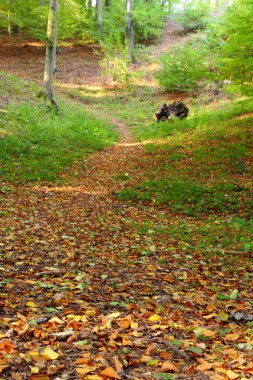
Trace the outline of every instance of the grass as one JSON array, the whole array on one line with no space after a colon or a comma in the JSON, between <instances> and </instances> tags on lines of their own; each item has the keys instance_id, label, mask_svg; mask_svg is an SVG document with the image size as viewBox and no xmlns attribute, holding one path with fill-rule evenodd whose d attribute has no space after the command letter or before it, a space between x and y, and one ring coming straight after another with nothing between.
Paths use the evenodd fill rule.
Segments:
<instances>
[{"instance_id":1,"label":"grass","mask_svg":"<svg viewBox=\"0 0 253 380\"><path fill-rule=\"evenodd\" d=\"M251 240L253 199L251 195L252 187L252 133L253 117L252 112L253 102L251 98L246 100L224 105L216 109L208 109L192 112L191 117L182 121L174 120L167 123L159 123L156 129L150 125L136 128L136 134L140 140L150 140L146 146L147 156L146 168L143 181L124 188L118 195L119 199L124 202L139 202L143 204L166 205L171 215L176 215L180 222L159 231L170 237L176 238L196 248L196 240L199 247L214 247L247 251L253 250L253 245ZM171 130L165 138L166 127Z\"/></svg>"},{"instance_id":2,"label":"grass","mask_svg":"<svg viewBox=\"0 0 253 380\"><path fill-rule=\"evenodd\" d=\"M115 142L117 136L110 126L92 117L85 112L83 107L65 101L59 100L59 112L47 111L44 102L35 96L39 91L35 84L31 86L11 76L1 75L3 79L1 92L13 100L0 114L0 157L1 179L7 181L29 182L34 181L55 181L59 173L74 161L81 161L84 155L104 148ZM12 93L7 94L10 88Z\"/></svg>"}]
</instances>

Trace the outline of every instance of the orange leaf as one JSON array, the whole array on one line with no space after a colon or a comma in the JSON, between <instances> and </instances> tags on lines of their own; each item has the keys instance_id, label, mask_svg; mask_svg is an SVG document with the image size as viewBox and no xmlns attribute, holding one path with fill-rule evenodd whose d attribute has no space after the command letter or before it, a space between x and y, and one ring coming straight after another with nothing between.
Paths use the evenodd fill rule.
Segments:
<instances>
[{"instance_id":1,"label":"orange leaf","mask_svg":"<svg viewBox=\"0 0 253 380\"><path fill-rule=\"evenodd\" d=\"M76 368L77 373L81 374L82 375L83 375L96 370L96 367L87 366L83 366L83 367Z\"/></svg>"},{"instance_id":2,"label":"orange leaf","mask_svg":"<svg viewBox=\"0 0 253 380\"><path fill-rule=\"evenodd\" d=\"M230 333L232 334L228 334L225 336L225 340L230 341L235 341L239 339L240 335L237 333Z\"/></svg>"},{"instance_id":3,"label":"orange leaf","mask_svg":"<svg viewBox=\"0 0 253 380\"><path fill-rule=\"evenodd\" d=\"M126 329L129 328L130 324L129 320L125 319L123 319L119 321L119 324L122 329Z\"/></svg>"},{"instance_id":4,"label":"orange leaf","mask_svg":"<svg viewBox=\"0 0 253 380\"><path fill-rule=\"evenodd\" d=\"M160 354L159 354L162 359L167 360L171 358L171 354L168 352L162 351L164 352L160 352Z\"/></svg>"},{"instance_id":5,"label":"orange leaf","mask_svg":"<svg viewBox=\"0 0 253 380\"><path fill-rule=\"evenodd\" d=\"M113 368L109 366L109 367L106 368L102 371L99 373L103 376L105 376L112 379L121 379L121 378L118 374Z\"/></svg>"},{"instance_id":6,"label":"orange leaf","mask_svg":"<svg viewBox=\"0 0 253 380\"><path fill-rule=\"evenodd\" d=\"M163 280L169 282L169 283L173 283L176 281L174 279L166 275L166 276L163 277Z\"/></svg>"},{"instance_id":7,"label":"orange leaf","mask_svg":"<svg viewBox=\"0 0 253 380\"><path fill-rule=\"evenodd\" d=\"M0 350L5 352L9 353L13 351L14 345L11 341L4 341L0 343Z\"/></svg>"}]
</instances>

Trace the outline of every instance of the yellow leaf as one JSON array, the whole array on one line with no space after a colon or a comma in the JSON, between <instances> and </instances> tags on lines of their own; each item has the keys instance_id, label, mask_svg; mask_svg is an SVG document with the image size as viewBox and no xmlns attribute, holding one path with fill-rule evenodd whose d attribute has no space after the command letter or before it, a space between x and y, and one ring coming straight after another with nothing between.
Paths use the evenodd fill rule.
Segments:
<instances>
[{"instance_id":1,"label":"yellow leaf","mask_svg":"<svg viewBox=\"0 0 253 380\"><path fill-rule=\"evenodd\" d=\"M116 318L120 316L122 314L119 312L115 312L113 313L112 313L108 315L107 314L107 318Z\"/></svg>"},{"instance_id":2,"label":"yellow leaf","mask_svg":"<svg viewBox=\"0 0 253 380\"><path fill-rule=\"evenodd\" d=\"M149 271L150 271L154 272L157 271L157 267L154 265L149 265L145 268Z\"/></svg>"},{"instance_id":3,"label":"yellow leaf","mask_svg":"<svg viewBox=\"0 0 253 380\"><path fill-rule=\"evenodd\" d=\"M56 360L60 355L49 347L47 347L42 353L42 354L46 359L51 360Z\"/></svg>"},{"instance_id":4,"label":"yellow leaf","mask_svg":"<svg viewBox=\"0 0 253 380\"><path fill-rule=\"evenodd\" d=\"M151 316L148 318L148 320L154 322L152 321L157 321L162 320L162 317L159 315L155 314Z\"/></svg>"},{"instance_id":5,"label":"yellow leaf","mask_svg":"<svg viewBox=\"0 0 253 380\"><path fill-rule=\"evenodd\" d=\"M231 370L228 370L225 372L226 374L229 378L229 379L234 380L232 379L236 379L241 375L237 374Z\"/></svg>"},{"instance_id":6,"label":"yellow leaf","mask_svg":"<svg viewBox=\"0 0 253 380\"><path fill-rule=\"evenodd\" d=\"M37 367L31 367L30 370L31 373L34 374L38 374L39 372L39 368Z\"/></svg>"},{"instance_id":7,"label":"yellow leaf","mask_svg":"<svg viewBox=\"0 0 253 380\"><path fill-rule=\"evenodd\" d=\"M100 376L96 375L88 375L87 378L87 380L102 380L104 379Z\"/></svg>"},{"instance_id":8,"label":"yellow leaf","mask_svg":"<svg viewBox=\"0 0 253 380\"><path fill-rule=\"evenodd\" d=\"M137 323L133 321L131 321L130 324L131 329L137 329L138 327L138 323Z\"/></svg>"},{"instance_id":9,"label":"yellow leaf","mask_svg":"<svg viewBox=\"0 0 253 380\"><path fill-rule=\"evenodd\" d=\"M39 352L37 351L30 351L28 354L31 356L39 356Z\"/></svg>"},{"instance_id":10,"label":"yellow leaf","mask_svg":"<svg viewBox=\"0 0 253 380\"><path fill-rule=\"evenodd\" d=\"M153 330L158 330L156 329L164 330L169 328L171 326L167 325L161 325L155 324L150 328Z\"/></svg>"},{"instance_id":11,"label":"yellow leaf","mask_svg":"<svg viewBox=\"0 0 253 380\"><path fill-rule=\"evenodd\" d=\"M27 306L33 308L37 308L38 307L34 302L30 301L29 300L26 304Z\"/></svg>"},{"instance_id":12,"label":"yellow leaf","mask_svg":"<svg viewBox=\"0 0 253 380\"><path fill-rule=\"evenodd\" d=\"M71 314L67 315L67 318L73 320L77 322L86 322L88 321L86 316L84 315L76 315Z\"/></svg>"},{"instance_id":13,"label":"yellow leaf","mask_svg":"<svg viewBox=\"0 0 253 380\"><path fill-rule=\"evenodd\" d=\"M210 319L217 316L217 314L215 313L211 313L211 314L204 316L203 317L203 318L208 319Z\"/></svg>"},{"instance_id":14,"label":"yellow leaf","mask_svg":"<svg viewBox=\"0 0 253 380\"><path fill-rule=\"evenodd\" d=\"M114 369L115 368L108 366L110 367L105 368L104 370L100 372L101 375L109 378L116 379L121 379L121 378L118 374Z\"/></svg>"}]
</instances>

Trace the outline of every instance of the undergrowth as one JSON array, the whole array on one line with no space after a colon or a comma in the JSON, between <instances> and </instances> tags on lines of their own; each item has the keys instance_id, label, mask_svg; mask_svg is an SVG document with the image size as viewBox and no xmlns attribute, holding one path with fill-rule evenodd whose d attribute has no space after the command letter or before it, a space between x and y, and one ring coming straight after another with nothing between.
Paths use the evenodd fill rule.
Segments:
<instances>
[{"instance_id":1,"label":"undergrowth","mask_svg":"<svg viewBox=\"0 0 253 380\"><path fill-rule=\"evenodd\" d=\"M252 188L252 124L253 120L252 109L253 103L252 99L248 99L221 106L216 109L195 110L188 119L182 121L174 119L166 123L159 123L156 128L152 124L136 128L135 133L139 140L147 140L151 141L146 146L147 155L146 170L143 174L143 181L124 188L118 195L120 201L135 202L157 205L168 205L172 214L202 219L212 217L220 221L226 219L228 223L222 223L224 235L223 239L217 237L217 227L211 234L215 239L214 246L222 242L221 246L235 246L245 250L252 250L253 246L249 237L252 231L252 210L253 202L251 194ZM195 230L196 234L200 235L199 242L206 240L207 228L210 223L203 223L199 231ZM167 234L174 233L182 237L182 228L177 227L175 231L167 230Z\"/></svg>"},{"instance_id":2,"label":"undergrowth","mask_svg":"<svg viewBox=\"0 0 253 380\"><path fill-rule=\"evenodd\" d=\"M54 181L58 175L62 171L74 161L81 161L85 154L101 149L115 142L116 134L110 127L85 113L84 108L76 105L59 100L59 112L48 111L44 102L34 95L39 92L35 87L9 76L4 76L4 91L12 101L0 113L0 171L2 181L16 181L20 182L35 181Z\"/></svg>"}]
</instances>

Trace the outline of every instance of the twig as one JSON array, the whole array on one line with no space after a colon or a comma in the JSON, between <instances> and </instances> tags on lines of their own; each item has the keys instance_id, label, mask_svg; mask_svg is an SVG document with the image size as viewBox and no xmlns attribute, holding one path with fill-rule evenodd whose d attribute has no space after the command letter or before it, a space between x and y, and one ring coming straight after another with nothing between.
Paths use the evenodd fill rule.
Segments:
<instances>
[{"instance_id":1,"label":"twig","mask_svg":"<svg viewBox=\"0 0 253 380\"><path fill-rule=\"evenodd\" d=\"M57 271L48 271L40 272L35 274L36 277L40 277L46 275L50 275L55 276L60 275L66 273L66 271L64 270L59 270Z\"/></svg>"},{"instance_id":2,"label":"twig","mask_svg":"<svg viewBox=\"0 0 253 380\"><path fill-rule=\"evenodd\" d=\"M175 355L176 353L176 356L184 360L190 362L188 361L193 361L191 360L193 359L186 354L177 348L176 346L169 342L166 343L170 350L172 350Z\"/></svg>"},{"instance_id":3,"label":"twig","mask_svg":"<svg viewBox=\"0 0 253 380\"><path fill-rule=\"evenodd\" d=\"M69 331L65 331L52 334L55 338L56 337L63 339L68 337L72 335L73 335L74 331L75 330L67 330Z\"/></svg>"}]
</instances>

